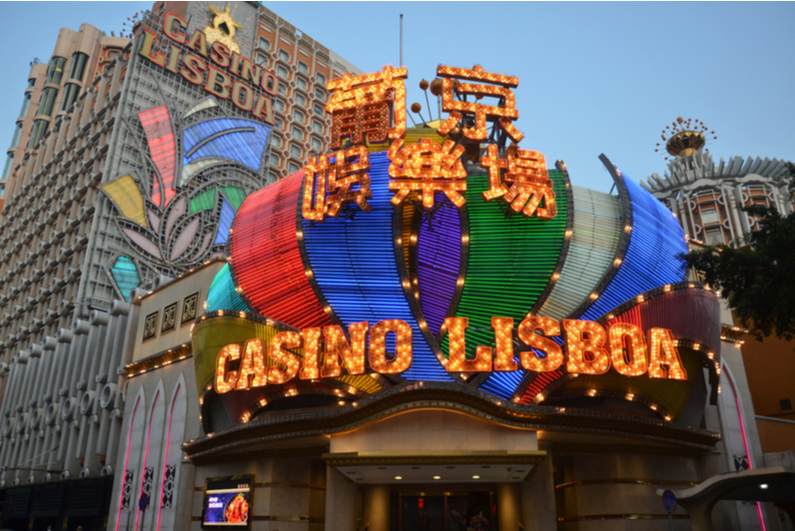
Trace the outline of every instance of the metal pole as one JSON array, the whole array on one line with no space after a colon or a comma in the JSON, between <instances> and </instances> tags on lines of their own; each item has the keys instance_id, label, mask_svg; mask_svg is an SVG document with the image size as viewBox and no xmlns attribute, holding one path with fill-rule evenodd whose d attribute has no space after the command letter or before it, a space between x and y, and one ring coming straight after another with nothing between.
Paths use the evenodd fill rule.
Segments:
<instances>
[{"instance_id":1,"label":"metal pole","mask_svg":"<svg viewBox=\"0 0 795 531\"><path fill-rule=\"evenodd\" d=\"M670 527L671 531L674 531L674 527L672 513L669 512L669 519Z\"/></svg>"},{"instance_id":2,"label":"metal pole","mask_svg":"<svg viewBox=\"0 0 795 531\"><path fill-rule=\"evenodd\" d=\"M400 14L400 62L399 66L403 66L403 14Z\"/></svg>"}]
</instances>

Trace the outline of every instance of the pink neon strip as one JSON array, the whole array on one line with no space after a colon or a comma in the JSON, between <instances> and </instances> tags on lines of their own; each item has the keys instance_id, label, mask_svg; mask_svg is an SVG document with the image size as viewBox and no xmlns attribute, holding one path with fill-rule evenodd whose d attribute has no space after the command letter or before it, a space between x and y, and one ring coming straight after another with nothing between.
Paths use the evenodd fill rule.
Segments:
<instances>
[{"instance_id":1,"label":"pink neon strip","mask_svg":"<svg viewBox=\"0 0 795 531\"><path fill-rule=\"evenodd\" d=\"M168 464L168 457L170 446L170 440L172 424L173 420L174 408L181 389L181 382L177 388L173 397L171 410L169 415L169 419L163 465L163 472L162 476L158 510L158 517L156 530L159 531L160 527L162 511L162 501L163 491L165 484L166 476L166 472Z\"/></svg>"},{"instance_id":2,"label":"pink neon strip","mask_svg":"<svg viewBox=\"0 0 795 531\"><path fill-rule=\"evenodd\" d=\"M148 459L148 454L151 436L152 419L154 415L156 405L159 397L160 391L158 390L153 402L147 433L147 439L142 467L141 468L142 473L141 476L141 488L139 494L139 499L143 493L145 472ZM137 506L135 524L134 529L138 529L138 520L141 512L139 506Z\"/></svg>"},{"instance_id":3,"label":"pink neon strip","mask_svg":"<svg viewBox=\"0 0 795 531\"><path fill-rule=\"evenodd\" d=\"M124 492L124 475L126 475L128 465L130 449L130 445L133 431L132 428L137 413L137 409L140 403L141 396L139 395L133 411L128 431L129 431L127 447L125 457L125 461L122 478L122 483L119 501L116 525L115 529L118 531L120 523L120 517L122 509L122 503Z\"/></svg>"},{"instance_id":4,"label":"pink neon strip","mask_svg":"<svg viewBox=\"0 0 795 531\"><path fill-rule=\"evenodd\" d=\"M723 371L732 389L735 398L744 446L745 451L748 462L749 470L753 469L752 459L749 448L747 439L746 430L744 424L742 409L736 389L730 374L726 371ZM762 531L766 531L765 525L760 502L756 502L757 510L762 530Z\"/></svg>"}]
</instances>

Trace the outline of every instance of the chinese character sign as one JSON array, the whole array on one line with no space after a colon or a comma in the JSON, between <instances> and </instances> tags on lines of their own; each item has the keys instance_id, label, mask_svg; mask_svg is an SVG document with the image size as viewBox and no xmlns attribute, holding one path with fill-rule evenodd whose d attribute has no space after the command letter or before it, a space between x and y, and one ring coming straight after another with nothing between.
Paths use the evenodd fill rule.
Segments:
<instances>
[{"instance_id":1,"label":"chinese character sign","mask_svg":"<svg viewBox=\"0 0 795 531\"><path fill-rule=\"evenodd\" d=\"M427 138L423 138L418 142L406 148L402 139L394 140L387 154L391 162L389 169L390 180L388 189L399 191L392 199L392 205L399 205L412 190L421 191L423 207L430 210L434 205L434 192L443 191L453 204L460 207L465 203L465 198L458 192L466 192L467 186L465 181L467 174L460 157L465 151L465 147L448 140L441 146Z\"/></svg>"},{"instance_id":2,"label":"chinese character sign","mask_svg":"<svg viewBox=\"0 0 795 531\"><path fill-rule=\"evenodd\" d=\"M517 143L525 137L513 126L512 121L518 118L518 111L515 107L515 96L510 89L518 86L519 78L484 72L481 66L475 65L471 70L440 65L437 70L437 75L444 78L442 88L442 109L450 114L437 132L441 135L446 135L467 115L474 116L474 128L463 127L464 137L470 140L486 140L488 135L487 124L488 119L494 119L501 129ZM478 99L486 96L499 97L504 105L496 106L466 101L466 97L471 95ZM457 79L485 82L490 84L462 83Z\"/></svg>"},{"instance_id":3,"label":"chinese character sign","mask_svg":"<svg viewBox=\"0 0 795 531\"><path fill-rule=\"evenodd\" d=\"M390 203L398 207L413 192L417 192L425 210L433 210L436 192L444 193L455 206L461 207L466 204L467 174L463 157L467 151L477 153L483 143L488 143L486 156L481 159L481 166L489 170L489 189L482 194L485 202L500 198L515 212L550 220L556 215L555 195L546 168L544 156L538 152L519 149L517 144L524 137L512 124L519 117L512 89L518 86L519 78L486 72L477 64L471 69L455 68L441 65L437 70L439 91L443 110L449 114L436 131L444 138L443 143L426 137L406 146L406 89L407 69L385 66L381 72L361 75L344 74L326 85L332 93L326 109L331 115L331 146L337 152L310 158L305 168L302 212L305 219L321 222L328 216L337 217L346 205L356 205L367 213L372 209L367 200L372 198L368 145L392 140L387 153L390 163L388 189L395 192ZM492 105L485 103L484 96L494 100ZM348 148L341 150L346 138ZM507 140L514 142L505 150Z\"/></svg>"},{"instance_id":4,"label":"chinese character sign","mask_svg":"<svg viewBox=\"0 0 795 531\"><path fill-rule=\"evenodd\" d=\"M322 222L326 216L338 217L343 205L347 203L356 203L364 212L369 212L371 208L367 201L372 195L369 176L366 172L370 168L368 151L364 145L358 145L345 150L338 151L330 157L325 155L310 158L305 168L304 195L302 212L305 219Z\"/></svg>"},{"instance_id":5,"label":"chinese character sign","mask_svg":"<svg viewBox=\"0 0 795 531\"><path fill-rule=\"evenodd\" d=\"M515 212L519 212L528 217L536 216L541 219L551 219L555 217L557 210L552 180L548 178L544 156L540 153L528 150L522 150L512 145L506 151L506 159L499 158L497 146L492 144L488 146L487 156L481 159L481 166L489 170L489 180L490 188L482 193L485 202L501 197Z\"/></svg>"},{"instance_id":6,"label":"chinese character sign","mask_svg":"<svg viewBox=\"0 0 795 531\"><path fill-rule=\"evenodd\" d=\"M394 139L404 136L406 125L406 93L404 80L407 76L407 68L396 69L387 65L382 72L355 76L346 73L340 78L328 83L327 87L332 93L331 99L326 109L332 115L331 140L331 148L339 148L343 137L348 137L352 144L362 144L366 141L373 143L384 142L387 138Z\"/></svg>"}]
</instances>

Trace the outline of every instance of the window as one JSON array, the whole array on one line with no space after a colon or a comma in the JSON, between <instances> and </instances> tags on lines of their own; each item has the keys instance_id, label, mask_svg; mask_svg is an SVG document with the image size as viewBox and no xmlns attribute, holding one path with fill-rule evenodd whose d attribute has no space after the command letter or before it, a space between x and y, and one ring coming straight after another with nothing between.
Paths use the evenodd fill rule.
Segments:
<instances>
[{"instance_id":1,"label":"window","mask_svg":"<svg viewBox=\"0 0 795 531\"><path fill-rule=\"evenodd\" d=\"M286 51L282 49L280 49L278 53L279 59L285 62L290 62L290 54Z\"/></svg>"},{"instance_id":2,"label":"window","mask_svg":"<svg viewBox=\"0 0 795 531\"><path fill-rule=\"evenodd\" d=\"M706 209L701 211L701 216L702 224L714 223L718 223L720 221L718 213L715 209Z\"/></svg>"},{"instance_id":3,"label":"window","mask_svg":"<svg viewBox=\"0 0 795 531\"><path fill-rule=\"evenodd\" d=\"M4 197L5 183L0 183L0 199L3 199Z\"/></svg>"},{"instance_id":4,"label":"window","mask_svg":"<svg viewBox=\"0 0 795 531\"><path fill-rule=\"evenodd\" d=\"M307 81L303 78L299 76L300 77L296 77L296 83L299 88L303 90L307 90L308 89L308 85Z\"/></svg>"},{"instance_id":5,"label":"window","mask_svg":"<svg viewBox=\"0 0 795 531\"><path fill-rule=\"evenodd\" d=\"M298 106L306 108L307 102L306 97L299 93L295 93L295 101Z\"/></svg>"},{"instance_id":6,"label":"window","mask_svg":"<svg viewBox=\"0 0 795 531\"><path fill-rule=\"evenodd\" d=\"M38 142L44 135L46 133L50 123L45 120L40 119L35 121L32 129L29 142L28 147L31 148L35 147Z\"/></svg>"},{"instance_id":7,"label":"window","mask_svg":"<svg viewBox=\"0 0 795 531\"><path fill-rule=\"evenodd\" d=\"M271 143L272 147L281 148L282 146L282 141L281 137L275 135L271 137Z\"/></svg>"},{"instance_id":8,"label":"window","mask_svg":"<svg viewBox=\"0 0 795 531\"><path fill-rule=\"evenodd\" d=\"M292 136L293 134L294 139L302 141L304 140L304 135L303 131L299 128L294 126L291 130Z\"/></svg>"},{"instance_id":9,"label":"window","mask_svg":"<svg viewBox=\"0 0 795 531\"><path fill-rule=\"evenodd\" d=\"M320 134L323 134L324 128L322 122L316 119L312 121L312 126L314 131Z\"/></svg>"},{"instance_id":10,"label":"window","mask_svg":"<svg viewBox=\"0 0 795 531\"><path fill-rule=\"evenodd\" d=\"M278 94L286 96L287 94L287 89L284 83L279 83L278 90Z\"/></svg>"},{"instance_id":11,"label":"window","mask_svg":"<svg viewBox=\"0 0 795 531\"><path fill-rule=\"evenodd\" d=\"M266 55L257 52L256 56L256 60L257 64L262 65L260 66L268 67L269 63L269 61Z\"/></svg>"},{"instance_id":12,"label":"window","mask_svg":"<svg viewBox=\"0 0 795 531\"><path fill-rule=\"evenodd\" d=\"M46 83L53 83L60 84L63 75L64 67L66 59L61 57L53 57L51 61L47 76Z\"/></svg>"},{"instance_id":13,"label":"window","mask_svg":"<svg viewBox=\"0 0 795 531\"><path fill-rule=\"evenodd\" d=\"M322 151L322 143L317 138L313 137L311 140L311 145L314 150L318 152Z\"/></svg>"},{"instance_id":14,"label":"window","mask_svg":"<svg viewBox=\"0 0 795 531\"><path fill-rule=\"evenodd\" d=\"M792 410L792 406L791 399L781 399L780 402L780 407L782 411L791 410Z\"/></svg>"},{"instance_id":15,"label":"window","mask_svg":"<svg viewBox=\"0 0 795 531\"><path fill-rule=\"evenodd\" d=\"M271 47L270 41L264 37L259 37L258 41L258 45L260 49L262 49L266 51L270 51Z\"/></svg>"},{"instance_id":16,"label":"window","mask_svg":"<svg viewBox=\"0 0 795 531\"><path fill-rule=\"evenodd\" d=\"M289 79L289 74L287 68L282 65L277 65L276 72L276 74L280 77L285 80Z\"/></svg>"},{"instance_id":17,"label":"window","mask_svg":"<svg viewBox=\"0 0 795 531\"><path fill-rule=\"evenodd\" d=\"M274 118L274 127L277 129L281 129L283 126L283 120L279 117L278 116Z\"/></svg>"},{"instance_id":18,"label":"window","mask_svg":"<svg viewBox=\"0 0 795 531\"><path fill-rule=\"evenodd\" d=\"M60 111L67 111L72 105L76 99L79 93L80 89L78 85L71 83L67 83L65 86L65 90L62 99L60 107Z\"/></svg>"},{"instance_id":19,"label":"window","mask_svg":"<svg viewBox=\"0 0 795 531\"><path fill-rule=\"evenodd\" d=\"M326 82L326 78L323 74L319 73L317 73L316 76L317 82L325 86Z\"/></svg>"},{"instance_id":20,"label":"window","mask_svg":"<svg viewBox=\"0 0 795 531\"><path fill-rule=\"evenodd\" d=\"M269 160L269 164L272 166L278 167L280 164L280 158L276 155L272 153L271 154Z\"/></svg>"},{"instance_id":21,"label":"window","mask_svg":"<svg viewBox=\"0 0 795 531\"><path fill-rule=\"evenodd\" d=\"M83 79L87 63L88 57L86 54L78 52L72 56L72 61L69 72L68 79L74 79L78 81L82 81Z\"/></svg>"},{"instance_id":22,"label":"window","mask_svg":"<svg viewBox=\"0 0 795 531\"><path fill-rule=\"evenodd\" d=\"M20 113L19 117L25 117L27 113L29 106L31 98L31 93L27 92L24 96L23 100L23 104Z\"/></svg>"},{"instance_id":23,"label":"window","mask_svg":"<svg viewBox=\"0 0 795 531\"><path fill-rule=\"evenodd\" d=\"M12 140L10 147L14 148L17 146L21 132L22 128L23 122L19 121L21 122L17 122Z\"/></svg>"},{"instance_id":24,"label":"window","mask_svg":"<svg viewBox=\"0 0 795 531\"><path fill-rule=\"evenodd\" d=\"M304 115L300 110L296 109L294 109L293 113L293 117L296 122L303 124L304 120Z\"/></svg>"},{"instance_id":25,"label":"window","mask_svg":"<svg viewBox=\"0 0 795 531\"><path fill-rule=\"evenodd\" d=\"M300 159L303 155L302 151L300 147L294 144L290 146L290 153L294 156Z\"/></svg>"},{"instance_id":26,"label":"window","mask_svg":"<svg viewBox=\"0 0 795 531\"><path fill-rule=\"evenodd\" d=\"M709 245L717 245L725 243L722 234L721 230L719 229L713 229L706 231L706 243Z\"/></svg>"},{"instance_id":27,"label":"window","mask_svg":"<svg viewBox=\"0 0 795 531\"><path fill-rule=\"evenodd\" d=\"M315 97L319 100L323 102L325 102L326 96L325 92L321 89L317 87L315 89Z\"/></svg>"},{"instance_id":28,"label":"window","mask_svg":"<svg viewBox=\"0 0 795 531\"><path fill-rule=\"evenodd\" d=\"M55 102L58 92L57 88L49 87L44 89L42 93L40 103L37 112L38 115L42 115L51 116Z\"/></svg>"},{"instance_id":29,"label":"window","mask_svg":"<svg viewBox=\"0 0 795 531\"><path fill-rule=\"evenodd\" d=\"M288 167L288 172L292 174L300 170L300 166L296 164L293 162L291 162Z\"/></svg>"},{"instance_id":30,"label":"window","mask_svg":"<svg viewBox=\"0 0 795 531\"><path fill-rule=\"evenodd\" d=\"M316 103L313 108L314 109L314 113L319 117L324 117L325 115L325 110L324 106Z\"/></svg>"},{"instance_id":31,"label":"window","mask_svg":"<svg viewBox=\"0 0 795 531\"><path fill-rule=\"evenodd\" d=\"M275 110L280 112L284 112L285 108L285 104L283 100L279 98L275 98L273 101L273 105Z\"/></svg>"},{"instance_id":32,"label":"window","mask_svg":"<svg viewBox=\"0 0 795 531\"><path fill-rule=\"evenodd\" d=\"M7 179L10 172L11 167L13 160L13 153L9 153L8 152L6 161L1 178L3 179Z\"/></svg>"},{"instance_id":33,"label":"window","mask_svg":"<svg viewBox=\"0 0 795 531\"><path fill-rule=\"evenodd\" d=\"M277 181L280 177L277 172L270 171L269 174L269 178L271 182L273 182Z\"/></svg>"},{"instance_id":34,"label":"window","mask_svg":"<svg viewBox=\"0 0 795 531\"><path fill-rule=\"evenodd\" d=\"M302 61L299 61L297 66L299 71L304 74L308 74L309 73L309 69L307 64Z\"/></svg>"},{"instance_id":35,"label":"window","mask_svg":"<svg viewBox=\"0 0 795 531\"><path fill-rule=\"evenodd\" d=\"M35 85L35 79L29 79L29 83L27 88L33 88Z\"/></svg>"}]
</instances>

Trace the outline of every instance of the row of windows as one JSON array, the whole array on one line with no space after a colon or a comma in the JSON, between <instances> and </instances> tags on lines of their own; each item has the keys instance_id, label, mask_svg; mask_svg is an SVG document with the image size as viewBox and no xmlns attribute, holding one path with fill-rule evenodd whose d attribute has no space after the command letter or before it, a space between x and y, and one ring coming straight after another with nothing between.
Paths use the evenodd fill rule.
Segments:
<instances>
[{"instance_id":1,"label":"row of windows","mask_svg":"<svg viewBox=\"0 0 795 531\"><path fill-rule=\"evenodd\" d=\"M72 83L67 83L65 86L65 90L62 99L60 107L60 111L67 111L73 104L76 100L80 92L80 88L79 85Z\"/></svg>"},{"instance_id":2,"label":"row of windows","mask_svg":"<svg viewBox=\"0 0 795 531\"><path fill-rule=\"evenodd\" d=\"M304 151L298 144L291 144L289 152L292 156L300 159L304 159ZM310 143L312 151L319 152L322 150L322 144L320 140L314 137L313 136ZM269 161L271 166L277 167L281 164L281 160L278 154L272 152ZM272 147L281 148L283 144L280 138L276 137L273 137L272 142Z\"/></svg>"},{"instance_id":3,"label":"row of windows","mask_svg":"<svg viewBox=\"0 0 795 531\"><path fill-rule=\"evenodd\" d=\"M31 133L28 148L33 148L44 135L47 131L49 126L49 122L43 119L35 120Z\"/></svg>"},{"instance_id":4,"label":"row of windows","mask_svg":"<svg viewBox=\"0 0 795 531\"><path fill-rule=\"evenodd\" d=\"M46 83L53 83L60 84L62 79L66 59L62 57L53 57L50 64L46 81Z\"/></svg>"},{"instance_id":5,"label":"row of windows","mask_svg":"<svg viewBox=\"0 0 795 531\"><path fill-rule=\"evenodd\" d=\"M270 61L266 54L261 53L257 53L255 59L257 63L267 68L270 68ZM297 66L298 71L303 74L309 76L310 72L309 66L304 61L298 61ZM276 73L285 79L289 79L289 74L287 68L278 64ZM284 62L289 64L290 60L290 56L287 51L279 49L279 59ZM315 77L317 82L318 83L325 87L326 81L326 77L321 73L316 73ZM262 41L267 39L260 37L260 48L263 48ZM304 84L308 84L306 80L302 80ZM270 49L269 43L266 49Z\"/></svg>"},{"instance_id":6,"label":"row of windows","mask_svg":"<svg viewBox=\"0 0 795 531\"><path fill-rule=\"evenodd\" d=\"M68 78L76 80L82 82L85 72L88 60L88 56L83 53L78 52L73 55Z\"/></svg>"},{"instance_id":7,"label":"row of windows","mask_svg":"<svg viewBox=\"0 0 795 531\"><path fill-rule=\"evenodd\" d=\"M1 179L7 179L10 172L14 154L12 153L8 153L7 156L6 163L5 163Z\"/></svg>"},{"instance_id":8,"label":"row of windows","mask_svg":"<svg viewBox=\"0 0 795 531\"><path fill-rule=\"evenodd\" d=\"M17 145L21 134L23 123L22 121L18 122L17 122L12 140L10 148L15 148Z\"/></svg>"},{"instance_id":9,"label":"row of windows","mask_svg":"<svg viewBox=\"0 0 795 531\"><path fill-rule=\"evenodd\" d=\"M19 116L21 117L25 117L27 113L31 99L31 94L32 93L28 92L24 94L23 103Z\"/></svg>"},{"instance_id":10,"label":"row of windows","mask_svg":"<svg viewBox=\"0 0 795 531\"><path fill-rule=\"evenodd\" d=\"M51 116L58 93L58 89L52 87L48 87L43 90L37 112L37 115L42 115Z\"/></svg>"}]
</instances>

